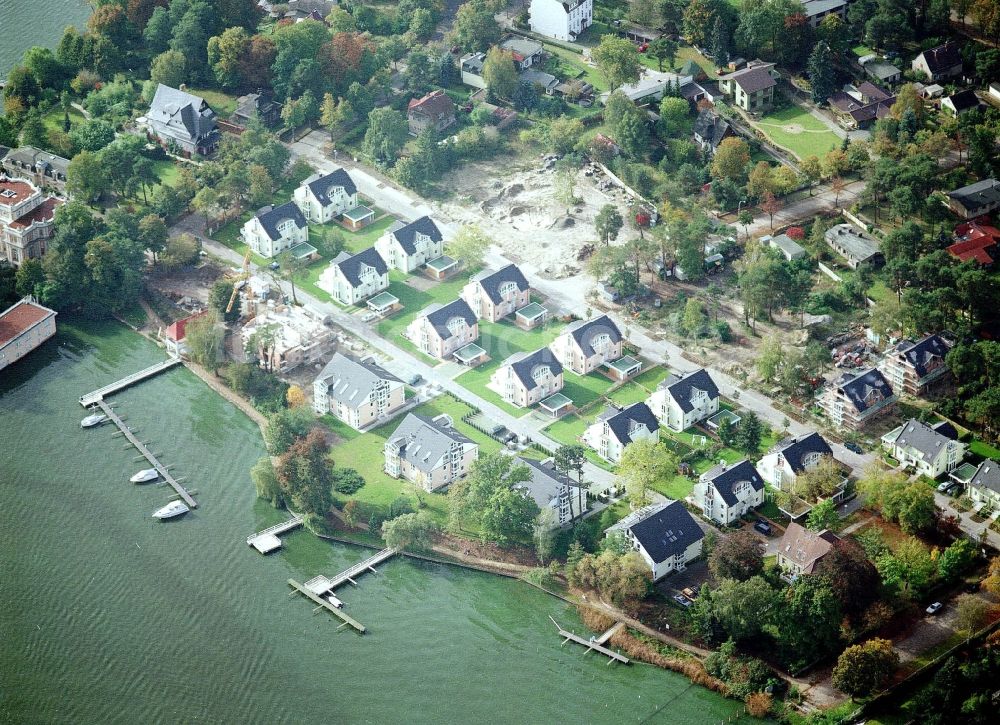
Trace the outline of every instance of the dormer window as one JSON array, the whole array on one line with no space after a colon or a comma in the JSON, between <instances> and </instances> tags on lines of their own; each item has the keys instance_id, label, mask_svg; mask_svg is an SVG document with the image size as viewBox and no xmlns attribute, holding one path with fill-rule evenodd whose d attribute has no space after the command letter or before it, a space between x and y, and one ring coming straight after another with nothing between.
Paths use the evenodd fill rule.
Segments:
<instances>
[{"instance_id":1,"label":"dormer window","mask_svg":"<svg viewBox=\"0 0 1000 725\"><path fill-rule=\"evenodd\" d=\"M516 294L518 288L516 283L511 281L506 281L501 284L499 288L499 292L502 298L506 298L515 294Z\"/></svg>"},{"instance_id":2,"label":"dormer window","mask_svg":"<svg viewBox=\"0 0 1000 725\"><path fill-rule=\"evenodd\" d=\"M604 352L611 344L611 339L610 335L606 333L601 334L596 336L592 343L592 348L597 352Z\"/></svg>"},{"instance_id":3,"label":"dormer window","mask_svg":"<svg viewBox=\"0 0 1000 725\"><path fill-rule=\"evenodd\" d=\"M551 375L551 371L548 365L543 365L535 368L532 373L532 377L535 382L539 382L548 379Z\"/></svg>"},{"instance_id":4,"label":"dormer window","mask_svg":"<svg viewBox=\"0 0 1000 725\"><path fill-rule=\"evenodd\" d=\"M817 464L820 458L820 454L815 452L810 452L805 454L802 459L803 466L807 468L811 467Z\"/></svg>"},{"instance_id":5,"label":"dormer window","mask_svg":"<svg viewBox=\"0 0 1000 725\"><path fill-rule=\"evenodd\" d=\"M454 336L459 336L463 334L467 326L465 319L461 317L454 317L449 319L446 325L450 333Z\"/></svg>"}]
</instances>

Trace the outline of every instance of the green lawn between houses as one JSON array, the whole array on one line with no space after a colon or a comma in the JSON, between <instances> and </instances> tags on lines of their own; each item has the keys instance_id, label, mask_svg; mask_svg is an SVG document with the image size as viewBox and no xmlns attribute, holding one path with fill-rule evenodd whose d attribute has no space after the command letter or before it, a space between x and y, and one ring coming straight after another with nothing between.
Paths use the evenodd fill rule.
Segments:
<instances>
[{"instance_id":1,"label":"green lawn between houses","mask_svg":"<svg viewBox=\"0 0 1000 725\"><path fill-rule=\"evenodd\" d=\"M194 89L192 88L187 90L192 94L203 98L220 117L227 118L236 110L237 104L237 97L218 90L210 89Z\"/></svg>"},{"instance_id":2,"label":"green lawn between houses","mask_svg":"<svg viewBox=\"0 0 1000 725\"><path fill-rule=\"evenodd\" d=\"M840 147L841 140L822 122L811 115L808 111L796 106L786 108L769 113L753 123L775 143L790 151L801 159L814 155L821 156L832 149Z\"/></svg>"},{"instance_id":3,"label":"green lawn between houses","mask_svg":"<svg viewBox=\"0 0 1000 725\"><path fill-rule=\"evenodd\" d=\"M426 290L419 289L412 283L418 280L427 281L416 275L407 275L397 270L390 271L390 285L388 291L399 299L403 309L390 317L380 322L377 329L379 335L393 343L414 351L415 347L402 336L406 328L424 308L435 302L445 304L458 298L462 288L467 282L469 277L479 269L473 269L460 272L450 279L434 284Z\"/></svg>"}]
</instances>

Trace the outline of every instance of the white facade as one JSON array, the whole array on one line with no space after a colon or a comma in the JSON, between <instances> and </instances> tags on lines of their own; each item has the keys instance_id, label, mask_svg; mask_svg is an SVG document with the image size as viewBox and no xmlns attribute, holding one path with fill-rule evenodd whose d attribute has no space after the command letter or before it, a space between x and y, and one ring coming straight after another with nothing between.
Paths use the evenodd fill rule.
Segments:
<instances>
[{"instance_id":1,"label":"white facade","mask_svg":"<svg viewBox=\"0 0 1000 725\"><path fill-rule=\"evenodd\" d=\"M331 295L335 300L345 305L355 305L389 288L389 278L387 272L381 273L375 267L367 265L360 265L358 273L358 284L353 284L344 273L338 261L332 261L328 267L322 273L317 282L317 286Z\"/></svg>"},{"instance_id":2,"label":"white facade","mask_svg":"<svg viewBox=\"0 0 1000 725\"><path fill-rule=\"evenodd\" d=\"M318 197L308 179L293 192L293 201L308 221L316 223L326 223L358 205L358 197L356 192L352 193L342 185L332 185Z\"/></svg>"},{"instance_id":3,"label":"white facade","mask_svg":"<svg viewBox=\"0 0 1000 725\"><path fill-rule=\"evenodd\" d=\"M431 237L417 232L413 241L414 249L412 253L407 252L392 233L388 233L379 238L375 243L375 248L390 268L397 269L405 273L411 273L428 262L443 255L444 251L444 239L435 241Z\"/></svg>"},{"instance_id":4,"label":"white facade","mask_svg":"<svg viewBox=\"0 0 1000 725\"><path fill-rule=\"evenodd\" d=\"M765 488L759 474L750 466L747 471L747 476L737 476L735 481L716 484L715 479L719 472L714 469L702 475L694 487L691 501L700 508L706 517L722 525L727 525L732 523L764 503ZM756 487L748 478L755 474L758 478Z\"/></svg>"},{"instance_id":5,"label":"white facade","mask_svg":"<svg viewBox=\"0 0 1000 725\"><path fill-rule=\"evenodd\" d=\"M599 420L586 429L582 437L583 441L597 452L600 457L609 462L616 464L620 462L627 445L634 441L646 439L656 442L659 437L658 430L651 430L643 425L636 425L629 432L630 440L624 443L616 437L609 427L606 421Z\"/></svg>"},{"instance_id":6,"label":"white facade","mask_svg":"<svg viewBox=\"0 0 1000 725\"><path fill-rule=\"evenodd\" d=\"M256 216L246 222L241 229L241 236L244 242L257 254L266 258L272 258L300 243L308 242L309 238L308 226L299 227L294 220L290 218L283 221L276 226L278 237L272 238Z\"/></svg>"},{"instance_id":7,"label":"white facade","mask_svg":"<svg viewBox=\"0 0 1000 725\"><path fill-rule=\"evenodd\" d=\"M572 42L576 40L583 30L592 24L593 14L593 0L569 0L562 2L555 0L532 0L530 7L530 27L533 32L559 40Z\"/></svg>"}]
</instances>

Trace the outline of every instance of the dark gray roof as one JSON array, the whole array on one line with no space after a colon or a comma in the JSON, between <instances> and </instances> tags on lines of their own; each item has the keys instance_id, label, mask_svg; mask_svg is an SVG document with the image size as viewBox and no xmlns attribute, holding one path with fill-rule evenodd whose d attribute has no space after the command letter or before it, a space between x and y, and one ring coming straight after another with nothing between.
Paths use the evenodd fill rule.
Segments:
<instances>
[{"instance_id":1,"label":"dark gray roof","mask_svg":"<svg viewBox=\"0 0 1000 725\"><path fill-rule=\"evenodd\" d=\"M475 443L451 427L416 414L409 413L388 440L400 448L400 457L422 471L429 473L435 469L443 456L447 453L453 443L470 444Z\"/></svg>"},{"instance_id":2,"label":"dark gray roof","mask_svg":"<svg viewBox=\"0 0 1000 725\"><path fill-rule=\"evenodd\" d=\"M979 466L975 474L969 482L968 487L985 488L1000 494L1000 464L990 459L985 459Z\"/></svg>"},{"instance_id":3,"label":"dark gray roof","mask_svg":"<svg viewBox=\"0 0 1000 725\"><path fill-rule=\"evenodd\" d=\"M948 97L956 112L960 112L969 109L975 108L980 105L980 101L977 95L973 89L965 89L954 94Z\"/></svg>"},{"instance_id":4,"label":"dark gray roof","mask_svg":"<svg viewBox=\"0 0 1000 725\"><path fill-rule=\"evenodd\" d=\"M172 134L179 137L183 137L192 142L197 142L217 133L215 113L203 98L159 83L147 115L150 121L165 127L169 126Z\"/></svg>"},{"instance_id":5,"label":"dark gray roof","mask_svg":"<svg viewBox=\"0 0 1000 725\"><path fill-rule=\"evenodd\" d=\"M498 270L491 272L487 271L476 274L472 279L480 284L483 290L495 305L503 301L499 288L506 282L514 282L520 291L528 290L530 286L524 275L515 264L510 264Z\"/></svg>"},{"instance_id":6,"label":"dark gray roof","mask_svg":"<svg viewBox=\"0 0 1000 725\"><path fill-rule=\"evenodd\" d=\"M341 271L344 276L353 287L359 287L362 283L360 277L362 269L366 266L374 269L378 275L385 275L389 271L385 262L374 247L370 247L352 255L346 252L342 252L332 261Z\"/></svg>"},{"instance_id":7,"label":"dark gray roof","mask_svg":"<svg viewBox=\"0 0 1000 725\"><path fill-rule=\"evenodd\" d=\"M537 385L533 377L534 371L541 366L549 367L552 375L557 376L563 372L563 367L548 347L545 347L530 353L516 353L505 360L503 365L509 365L514 373L523 384L528 391L533 390Z\"/></svg>"},{"instance_id":8,"label":"dark gray roof","mask_svg":"<svg viewBox=\"0 0 1000 725\"><path fill-rule=\"evenodd\" d=\"M842 390L855 407L858 412L864 412L869 406L868 398L872 393L879 393L883 399L893 396L893 391L883 375L878 369L873 368L854 377L839 383L837 387Z\"/></svg>"},{"instance_id":9,"label":"dark gray roof","mask_svg":"<svg viewBox=\"0 0 1000 725\"><path fill-rule=\"evenodd\" d=\"M731 80L741 87L746 94L751 94L775 86L776 82L770 73L770 65L765 66L755 66L740 70L722 77L723 80Z\"/></svg>"},{"instance_id":10,"label":"dark gray roof","mask_svg":"<svg viewBox=\"0 0 1000 725\"><path fill-rule=\"evenodd\" d=\"M973 211L980 208L1000 203L1000 182L993 178L988 178L947 193L948 197L957 201L968 209Z\"/></svg>"},{"instance_id":11,"label":"dark gray roof","mask_svg":"<svg viewBox=\"0 0 1000 725\"><path fill-rule=\"evenodd\" d=\"M918 376L922 378L927 374L927 366L936 359L944 359L951 347L949 343L936 334L932 334L915 343L908 341L903 341L897 345L897 352L901 353L914 368Z\"/></svg>"},{"instance_id":12,"label":"dark gray roof","mask_svg":"<svg viewBox=\"0 0 1000 725\"><path fill-rule=\"evenodd\" d=\"M693 133L699 140L709 144L713 149L717 148L726 135L730 128L729 122L718 116L710 110L706 108L701 111L697 117L693 127Z\"/></svg>"},{"instance_id":13,"label":"dark gray roof","mask_svg":"<svg viewBox=\"0 0 1000 725\"><path fill-rule=\"evenodd\" d=\"M281 239L281 235L277 228L279 224L286 220L292 220L299 229L307 227L307 223L301 211L292 201L276 207L268 206L259 209L255 216L271 240Z\"/></svg>"},{"instance_id":14,"label":"dark gray roof","mask_svg":"<svg viewBox=\"0 0 1000 725\"><path fill-rule=\"evenodd\" d=\"M659 423L656 417L645 403L639 402L619 411L612 407L607 408L598 418L606 422L613 436L624 446L631 442L631 429L636 424L643 425L651 431L658 431Z\"/></svg>"},{"instance_id":15,"label":"dark gray roof","mask_svg":"<svg viewBox=\"0 0 1000 725\"><path fill-rule=\"evenodd\" d=\"M942 72L947 71L955 66L963 64L958 43L949 43L948 43L926 50L921 53L930 72L935 75Z\"/></svg>"},{"instance_id":16,"label":"dark gray roof","mask_svg":"<svg viewBox=\"0 0 1000 725\"><path fill-rule=\"evenodd\" d=\"M379 381L402 382L372 361L363 362L352 360L339 353L335 353L319 374L317 380L322 382L327 388L329 397L340 403L356 406L367 398L374 390Z\"/></svg>"},{"instance_id":17,"label":"dark gray roof","mask_svg":"<svg viewBox=\"0 0 1000 725\"><path fill-rule=\"evenodd\" d=\"M792 470L797 474L805 470L803 460L808 454L814 453L833 457L832 450L829 445L819 433L813 432L799 437L787 439L776 444L774 450L782 455Z\"/></svg>"},{"instance_id":18,"label":"dark gray roof","mask_svg":"<svg viewBox=\"0 0 1000 725\"><path fill-rule=\"evenodd\" d=\"M317 174L310 177L304 182L319 201L325 204L329 199L329 193L332 188L342 187L349 196L357 193L357 187L346 170L340 168L324 176Z\"/></svg>"},{"instance_id":19,"label":"dark gray roof","mask_svg":"<svg viewBox=\"0 0 1000 725\"><path fill-rule=\"evenodd\" d=\"M704 538L704 533L696 521L679 500L648 506L631 514L617 524L609 528L608 531L629 530L654 562L660 563L671 557L683 554L690 545Z\"/></svg>"},{"instance_id":20,"label":"dark gray roof","mask_svg":"<svg viewBox=\"0 0 1000 725\"><path fill-rule=\"evenodd\" d=\"M910 419L902 427L894 441L895 445L901 448L909 448L921 454L922 458L927 462L933 461L942 451L946 449L952 440L916 419Z\"/></svg>"},{"instance_id":21,"label":"dark gray roof","mask_svg":"<svg viewBox=\"0 0 1000 725\"><path fill-rule=\"evenodd\" d=\"M519 485L524 487L542 510L551 505L552 501L559 498L561 490L581 488L579 483L571 479L565 474L554 467L550 460L544 461L522 458L518 458L518 461L527 465L531 473L531 479ZM582 512L575 511L576 516Z\"/></svg>"},{"instance_id":22,"label":"dark gray roof","mask_svg":"<svg viewBox=\"0 0 1000 725\"><path fill-rule=\"evenodd\" d=\"M459 298L443 306L431 306L424 311L424 316L437 332L441 339L447 339L451 337L451 332L448 327L448 321L456 317L460 317L464 319L467 325L471 326L477 323L477 318L464 299Z\"/></svg>"},{"instance_id":23,"label":"dark gray roof","mask_svg":"<svg viewBox=\"0 0 1000 725\"><path fill-rule=\"evenodd\" d=\"M711 399L719 397L719 391L714 381L706 370L702 368L680 377L673 374L660 383L659 387L665 390L676 402L683 412L689 412L695 408L691 401L693 389L705 391Z\"/></svg>"},{"instance_id":24,"label":"dark gray roof","mask_svg":"<svg viewBox=\"0 0 1000 725\"><path fill-rule=\"evenodd\" d=\"M566 328L566 332L571 334L585 356L589 357L595 352L592 346L593 341L602 334L608 334L613 343L619 342L623 339L620 330L616 325L606 314L588 321L579 321L571 324Z\"/></svg>"},{"instance_id":25,"label":"dark gray roof","mask_svg":"<svg viewBox=\"0 0 1000 725\"><path fill-rule=\"evenodd\" d=\"M844 250L847 256L859 262L867 261L880 253L879 242L866 233L847 223L843 223L835 226L825 232L825 238L830 246Z\"/></svg>"},{"instance_id":26,"label":"dark gray roof","mask_svg":"<svg viewBox=\"0 0 1000 725\"><path fill-rule=\"evenodd\" d=\"M433 220L428 216L424 216L416 220L401 226L391 231L392 236L396 239L407 254L413 254L417 251L414 244L417 233L430 238L434 242L442 241L442 236L440 230Z\"/></svg>"},{"instance_id":27,"label":"dark gray roof","mask_svg":"<svg viewBox=\"0 0 1000 725\"><path fill-rule=\"evenodd\" d=\"M5 160L11 164L43 173L48 169L65 178L70 160L32 146L23 146L13 150L0 147L0 160Z\"/></svg>"},{"instance_id":28,"label":"dark gray roof","mask_svg":"<svg viewBox=\"0 0 1000 725\"><path fill-rule=\"evenodd\" d=\"M2 145L0 145L0 161L4 161L3 160L11 150L10 148Z\"/></svg>"},{"instance_id":29,"label":"dark gray roof","mask_svg":"<svg viewBox=\"0 0 1000 725\"><path fill-rule=\"evenodd\" d=\"M731 506L738 503L738 499L734 493L734 489L740 482L748 482L756 492L764 489L764 482L757 470L748 460L745 459L734 464L729 465L724 463L712 468L701 477L710 483L719 493L727 504Z\"/></svg>"}]
</instances>

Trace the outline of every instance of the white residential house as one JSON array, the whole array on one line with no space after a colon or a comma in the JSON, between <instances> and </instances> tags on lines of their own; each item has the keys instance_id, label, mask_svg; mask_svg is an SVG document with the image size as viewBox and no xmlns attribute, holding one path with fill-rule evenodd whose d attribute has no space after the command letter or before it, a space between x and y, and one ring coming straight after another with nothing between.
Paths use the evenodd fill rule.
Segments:
<instances>
[{"instance_id":1,"label":"white residential house","mask_svg":"<svg viewBox=\"0 0 1000 725\"><path fill-rule=\"evenodd\" d=\"M347 171L341 168L327 174L314 174L306 179L293 193L293 201L308 221L315 223L328 223L345 212L358 206L357 187Z\"/></svg>"},{"instance_id":2,"label":"white residential house","mask_svg":"<svg viewBox=\"0 0 1000 725\"><path fill-rule=\"evenodd\" d=\"M355 361L337 352L328 362L314 381L313 388L313 410L319 415L331 414L356 429L360 430L391 417L393 413L405 405L405 386L401 381L370 360Z\"/></svg>"},{"instance_id":3,"label":"white residential house","mask_svg":"<svg viewBox=\"0 0 1000 725\"><path fill-rule=\"evenodd\" d=\"M491 322L497 322L529 304L530 300L530 286L526 278L516 265L510 264L498 270L481 272L474 275L463 289L461 295L480 319L485 319Z\"/></svg>"},{"instance_id":4,"label":"white residential house","mask_svg":"<svg viewBox=\"0 0 1000 725\"><path fill-rule=\"evenodd\" d=\"M978 509L983 509L995 511L1000 510L1000 463L986 458L979 466L967 485L968 494Z\"/></svg>"},{"instance_id":5,"label":"white residential house","mask_svg":"<svg viewBox=\"0 0 1000 725\"><path fill-rule=\"evenodd\" d=\"M722 525L727 525L732 523L764 503L765 485L763 478L753 465L745 459L734 464L727 464L723 462L701 475L693 490L692 502L701 509L706 517Z\"/></svg>"},{"instance_id":6,"label":"white residential house","mask_svg":"<svg viewBox=\"0 0 1000 725\"><path fill-rule=\"evenodd\" d=\"M384 448L385 472L395 478L403 478L429 491L435 491L466 475L478 456L478 445L455 429L451 418L444 414L431 419L409 413L386 441Z\"/></svg>"},{"instance_id":7,"label":"white residential house","mask_svg":"<svg viewBox=\"0 0 1000 725\"><path fill-rule=\"evenodd\" d=\"M597 452L606 461L616 464L620 462L626 447L634 441L646 439L656 442L659 436L659 423L645 403L640 402L620 410L613 406L608 406L584 432L582 440Z\"/></svg>"},{"instance_id":8,"label":"white residential house","mask_svg":"<svg viewBox=\"0 0 1000 725\"><path fill-rule=\"evenodd\" d=\"M585 375L598 369L603 365L622 357L623 337L617 325L605 314L587 321L577 321L567 326L562 334L553 341L550 346L554 354L564 367L580 375Z\"/></svg>"},{"instance_id":9,"label":"white residential house","mask_svg":"<svg viewBox=\"0 0 1000 725\"><path fill-rule=\"evenodd\" d=\"M424 216L407 224L396 221L375 243L375 248L390 267L408 273L415 271L430 261L443 255L444 242L442 234L436 223L428 216Z\"/></svg>"},{"instance_id":10,"label":"white residential house","mask_svg":"<svg viewBox=\"0 0 1000 725\"><path fill-rule=\"evenodd\" d=\"M562 41L575 41L584 30L593 23L593 0L567 0L563 2L556 0L532 0L530 6L530 27L533 32Z\"/></svg>"},{"instance_id":11,"label":"white residential house","mask_svg":"<svg viewBox=\"0 0 1000 725\"><path fill-rule=\"evenodd\" d=\"M272 258L302 243L308 243L309 237L308 223L299 209L294 203L290 202L277 207L265 206L241 227L241 236L244 242L256 253L266 258Z\"/></svg>"},{"instance_id":12,"label":"white residential house","mask_svg":"<svg viewBox=\"0 0 1000 725\"><path fill-rule=\"evenodd\" d=\"M541 461L518 458L519 462L527 465L531 473L530 480L519 485L533 498L541 510L554 509L553 527L565 526L574 520L582 518L588 509L587 493L586 488L557 469L552 458Z\"/></svg>"},{"instance_id":13,"label":"white residential house","mask_svg":"<svg viewBox=\"0 0 1000 725\"><path fill-rule=\"evenodd\" d=\"M966 445L915 419L910 420L884 435L881 440L882 447L905 467L933 479L953 471L961 462L964 457Z\"/></svg>"},{"instance_id":14,"label":"white residential house","mask_svg":"<svg viewBox=\"0 0 1000 725\"><path fill-rule=\"evenodd\" d=\"M704 533L698 523L680 501L667 501L642 508L633 512L606 530L606 535L622 533L629 544L641 557L651 569L653 581L657 581L671 572L684 570L687 564L702 554Z\"/></svg>"},{"instance_id":15,"label":"white residential house","mask_svg":"<svg viewBox=\"0 0 1000 725\"><path fill-rule=\"evenodd\" d=\"M374 247L370 247L353 255L347 252L341 252L320 275L317 286L327 292L336 300L345 305L355 305L387 289L389 285L388 268L384 260Z\"/></svg>"},{"instance_id":16,"label":"white residential house","mask_svg":"<svg viewBox=\"0 0 1000 725\"><path fill-rule=\"evenodd\" d=\"M782 440L773 446L756 464L756 468L766 483L779 490L788 491L792 490L799 475L816 467L826 458L834 459L833 452L826 440L819 433L814 432ZM831 498L836 501L842 500L849 477L845 474L836 492Z\"/></svg>"},{"instance_id":17,"label":"white residential house","mask_svg":"<svg viewBox=\"0 0 1000 725\"><path fill-rule=\"evenodd\" d=\"M718 388L711 377L705 369L699 369L682 376L671 375L659 384L657 388L647 401L650 408L663 425L674 431L683 431L706 419L718 411L720 396Z\"/></svg>"},{"instance_id":18,"label":"white residential house","mask_svg":"<svg viewBox=\"0 0 1000 725\"><path fill-rule=\"evenodd\" d=\"M563 367L548 348L542 348L531 353L520 352L510 356L493 373L487 386L508 403L517 407L528 407L562 390L564 382L563 377Z\"/></svg>"},{"instance_id":19,"label":"white residential house","mask_svg":"<svg viewBox=\"0 0 1000 725\"><path fill-rule=\"evenodd\" d=\"M838 428L846 430L860 430L871 421L892 413L896 408L897 397L885 377L878 369L873 368L859 373L845 373L819 397L819 404L832 423Z\"/></svg>"},{"instance_id":20,"label":"white residential house","mask_svg":"<svg viewBox=\"0 0 1000 725\"><path fill-rule=\"evenodd\" d=\"M423 310L407 327L406 336L420 351L432 357L442 360L446 360L467 345L475 342L479 338L478 319L465 301L460 298L445 305L433 303Z\"/></svg>"}]
</instances>

